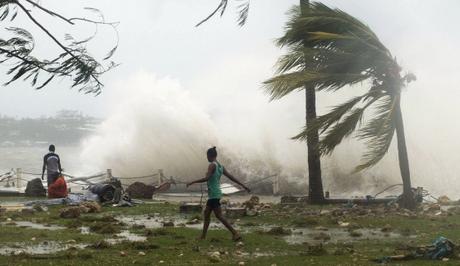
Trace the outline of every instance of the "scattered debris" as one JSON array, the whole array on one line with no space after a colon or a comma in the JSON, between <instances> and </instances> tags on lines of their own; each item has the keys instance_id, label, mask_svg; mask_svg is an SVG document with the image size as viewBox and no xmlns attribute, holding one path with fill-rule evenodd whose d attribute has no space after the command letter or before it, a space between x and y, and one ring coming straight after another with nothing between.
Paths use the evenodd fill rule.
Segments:
<instances>
[{"instance_id":1,"label":"scattered debris","mask_svg":"<svg viewBox=\"0 0 460 266\"><path fill-rule=\"evenodd\" d=\"M348 222L347 222L338 221L338 225L341 227L347 227L351 224Z\"/></svg>"},{"instance_id":2,"label":"scattered debris","mask_svg":"<svg viewBox=\"0 0 460 266\"><path fill-rule=\"evenodd\" d=\"M452 202L450 198L445 195L441 196L440 196L437 201L439 203L437 204L444 205L450 205Z\"/></svg>"},{"instance_id":3,"label":"scattered debris","mask_svg":"<svg viewBox=\"0 0 460 266\"><path fill-rule=\"evenodd\" d=\"M48 207L41 205L37 204L32 207L35 211L40 212L46 212L48 211Z\"/></svg>"},{"instance_id":4,"label":"scattered debris","mask_svg":"<svg viewBox=\"0 0 460 266\"><path fill-rule=\"evenodd\" d=\"M210 255L209 253L209 257L210 261L216 263L221 261L220 252L216 251L214 253L213 251Z\"/></svg>"},{"instance_id":5,"label":"scattered debris","mask_svg":"<svg viewBox=\"0 0 460 266\"><path fill-rule=\"evenodd\" d=\"M398 255L392 256L387 256L380 258L372 260L379 263L387 263L391 261L400 260L420 259L440 260L449 259L454 253L455 244L448 239L441 236L434 240L432 244L427 246L411 247L406 247L404 251L406 251L405 254Z\"/></svg>"},{"instance_id":6,"label":"scattered debris","mask_svg":"<svg viewBox=\"0 0 460 266\"><path fill-rule=\"evenodd\" d=\"M61 209L60 212L60 217L63 218L76 218L80 217L81 213L81 208L77 206L69 206L71 207L66 207Z\"/></svg>"},{"instance_id":7,"label":"scattered debris","mask_svg":"<svg viewBox=\"0 0 460 266\"><path fill-rule=\"evenodd\" d=\"M97 213L101 212L101 207L98 202L92 201L87 201L83 202L78 206L83 207L88 210L84 213Z\"/></svg>"},{"instance_id":8,"label":"scattered debris","mask_svg":"<svg viewBox=\"0 0 460 266\"><path fill-rule=\"evenodd\" d=\"M131 184L130 184L126 191L131 197L131 198L148 199L152 199L155 190L155 186L151 185L146 185L145 183L139 182L135 182Z\"/></svg>"},{"instance_id":9,"label":"scattered debris","mask_svg":"<svg viewBox=\"0 0 460 266\"><path fill-rule=\"evenodd\" d=\"M251 198L243 203L243 206L247 209L251 209L251 210L255 208L256 206L260 204L260 200L259 197L255 196L251 196Z\"/></svg>"}]
</instances>

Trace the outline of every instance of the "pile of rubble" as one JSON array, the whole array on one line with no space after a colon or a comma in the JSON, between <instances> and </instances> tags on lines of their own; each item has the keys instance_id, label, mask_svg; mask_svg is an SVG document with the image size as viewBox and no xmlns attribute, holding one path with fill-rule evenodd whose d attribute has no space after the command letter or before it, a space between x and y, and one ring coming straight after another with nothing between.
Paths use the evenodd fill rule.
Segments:
<instances>
[{"instance_id":1,"label":"pile of rubble","mask_svg":"<svg viewBox=\"0 0 460 266\"><path fill-rule=\"evenodd\" d=\"M271 209L272 205L265 203L261 203L259 197L253 195L250 199L242 203L231 204L230 202L226 200L222 201L222 205L226 206L225 208L226 216L231 218L235 218L243 216L256 216L260 214L263 210Z\"/></svg>"},{"instance_id":2,"label":"pile of rubble","mask_svg":"<svg viewBox=\"0 0 460 266\"><path fill-rule=\"evenodd\" d=\"M101 207L97 202L87 201L88 202L83 202L81 203L77 206L73 206L65 207L60 210L60 217L63 218L78 218L83 213L98 213L101 211Z\"/></svg>"}]
</instances>

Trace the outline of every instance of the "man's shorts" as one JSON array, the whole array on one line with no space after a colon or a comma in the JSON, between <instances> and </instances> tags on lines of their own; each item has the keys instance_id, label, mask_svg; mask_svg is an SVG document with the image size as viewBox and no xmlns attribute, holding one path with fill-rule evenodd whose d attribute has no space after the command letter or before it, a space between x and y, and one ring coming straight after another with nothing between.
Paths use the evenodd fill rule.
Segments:
<instances>
[{"instance_id":1,"label":"man's shorts","mask_svg":"<svg viewBox=\"0 0 460 266\"><path fill-rule=\"evenodd\" d=\"M56 181L60 175L59 173L47 173L47 183L48 187Z\"/></svg>"},{"instance_id":2,"label":"man's shorts","mask_svg":"<svg viewBox=\"0 0 460 266\"><path fill-rule=\"evenodd\" d=\"M214 199L208 199L207 202L206 206L207 206L211 209L216 209L220 207L221 206L220 201L220 199L216 198Z\"/></svg>"}]
</instances>

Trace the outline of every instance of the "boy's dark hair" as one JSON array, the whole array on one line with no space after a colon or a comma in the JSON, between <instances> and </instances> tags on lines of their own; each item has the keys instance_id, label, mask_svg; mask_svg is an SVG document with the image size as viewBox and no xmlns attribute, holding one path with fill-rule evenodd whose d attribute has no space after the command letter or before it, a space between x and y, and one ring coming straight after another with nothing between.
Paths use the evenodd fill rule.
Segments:
<instances>
[{"instance_id":1,"label":"boy's dark hair","mask_svg":"<svg viewBox=\"0 0 460 266\"><path fill-rule=\"evenodd\" d=\"M49 151L52 152L56 151L55 150L55 147L52 143L49 147Z\"/></svg>"},{"instance_id":2,"label":"boy's dark hair","mask_svg":"<svg viewBox=\"0 0 460 266\"><path fill-rule=\"evenodd\" d=\"M217 157L217 153L215 145L214 147L208 149L207 152L207 156L211 157L212 158Z\"/></svg>"}]
</instances>

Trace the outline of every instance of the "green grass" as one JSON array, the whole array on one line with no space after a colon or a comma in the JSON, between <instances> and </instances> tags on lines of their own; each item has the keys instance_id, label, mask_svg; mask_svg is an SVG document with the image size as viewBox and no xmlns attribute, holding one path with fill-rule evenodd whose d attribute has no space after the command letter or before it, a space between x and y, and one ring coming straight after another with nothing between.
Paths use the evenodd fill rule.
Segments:
<instances>
[{"instance_id":1,"label":"green grass","mask_svg":"<svg viewBox=\"0 0 460 266\"><path fill-rule=\"evenodd\" d=\"M314 210L335 208L338 206L305 206L289 208L277 205L254 217L244 217L234 221L237 225L251 228L250 233L244 234L244 247L238 247L232 242L230 233L225 230L210 230L206 241L196 240L201 230L180 227L153 229L147 229L140 227L130 227L116 222L113 217L119 215L152 215L169 216L178 215L179 206L175 204L154 203L140 205L130 208L103 207L103 212L96 214L84 214L76 219L59 219L59 210L62 206L49 207L49 211L27 215L10 213L2 214L0 220L5 221L8 217L17 220L33 221L44 224L53 224L68 227L68 229L56 231L19 228L12 225L1 225L0 230L0 243L4 244L22 242L29 244L46 241L63 241L74 240L78 243L96 244L107 238L113 238L113 233L123 230L129 230L138 234L147 236L147 241L143 243L124 242L114 245L93 245L99 248L87 248L83 250L70 250L48 255L0 256L0 265L182 265L237 265L242 260L248 265L377 265L369 260L394 254L397 247L404 245L426 245L440 235L447 237L456 243L460 243L460 215L433 218L421 215L416 217L407 217L392 213L379 216L361 216L347 215L343 217L328 215L314 216L307 213ZM378 240L363 240L350 243L328 243L321 247L304 244L288 245L284 240L282 235L272 235L257 231L258 225L267 225L293 228L333 227L338 227L338 221L348 222L356 227L380 229L388 224L394 232L416 234L417 238L386 238ZM113 226L115 231L100 230L88 235L81 235L77 227L83 226L104 228L109 225ZM415 261L393 262L392 265L439 265L438 261L417 260ZM221 251L221 261L213 262L208 253ZM442 265L460 265L460 259L451 259ZM189 214L185 218L193 219L196 214ZM144 252L146 256L141 256L138 252ZM259 253L267 256L257 257ZM124 251L125 257L119 254Z\"/></svg>"}]
</instances>

